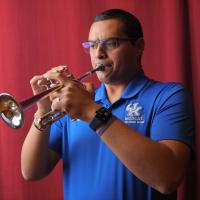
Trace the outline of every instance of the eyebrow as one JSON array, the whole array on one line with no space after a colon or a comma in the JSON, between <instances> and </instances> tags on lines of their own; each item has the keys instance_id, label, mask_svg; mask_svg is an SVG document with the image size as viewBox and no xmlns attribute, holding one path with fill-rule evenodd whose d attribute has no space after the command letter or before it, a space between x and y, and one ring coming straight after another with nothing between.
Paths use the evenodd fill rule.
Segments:
<instances>
[{"instance_id":1,"label":"eyebrow","mask_svg":"<svg viewBox=\"0 0 200 200\"><path fill-rule=\"evenodd\" d=\"M106 38L101 40L97 39L98 40L88 40L88 42L93 42L100 41L104 41L112 39L120 39L117 37L109 37L111 38Z\"/></svg>"}]
</instances>

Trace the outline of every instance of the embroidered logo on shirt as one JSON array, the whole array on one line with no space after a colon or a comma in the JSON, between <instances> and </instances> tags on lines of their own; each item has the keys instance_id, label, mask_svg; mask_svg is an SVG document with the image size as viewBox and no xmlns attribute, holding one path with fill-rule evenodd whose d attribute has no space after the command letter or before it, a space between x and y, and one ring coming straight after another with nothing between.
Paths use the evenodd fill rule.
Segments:
<instances>
[{"instance_id":1,"label":"embroidered logo on shirt","mask_svg":"<svg viewBox=\"0 0 200 200\"><path fill-rule=\"evenodd\" d=\"M144 119L142 115L142 112L141 112L143 108L141 108L143 107L138 104L140 103L135 103L127 105L126 109L125 122L126 123L144 123Z\"/></svg>"}]
</instances>

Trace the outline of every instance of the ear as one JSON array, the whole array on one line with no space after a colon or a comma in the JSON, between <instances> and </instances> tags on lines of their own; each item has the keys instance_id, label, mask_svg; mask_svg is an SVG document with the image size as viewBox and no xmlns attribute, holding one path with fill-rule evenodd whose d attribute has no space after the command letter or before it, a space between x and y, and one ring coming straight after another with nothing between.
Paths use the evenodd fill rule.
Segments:
<instances>
[{"instance_id":1,"label":"ear","mask_svg":"<svg viewBox=\"0 0 200 200\"><path fill-rule=\"evenodd\" d=\"M136 46L137 50L139 56L141 56L143 52L145 44L144 40L141 36L141 38L138 38L134 45Z\"/></svg>"}]
</instances>

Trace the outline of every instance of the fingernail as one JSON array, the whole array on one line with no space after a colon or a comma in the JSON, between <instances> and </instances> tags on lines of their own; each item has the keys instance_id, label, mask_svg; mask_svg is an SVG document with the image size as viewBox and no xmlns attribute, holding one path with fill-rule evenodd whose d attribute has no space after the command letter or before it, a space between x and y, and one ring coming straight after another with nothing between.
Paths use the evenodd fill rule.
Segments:
<instances>
[{"instance_id":1,"label":"fingernail","mask_svg":"<svg viewBox=\"0 0 200 200\"><path fill-rule=\"evenodd\" d=\"M62 71L64 71L68 70L68 67L64 65L62 67Z\"/></svg>"},{"instance_id":2,"label":"fingernail","mask_svg":"<svg viewBox=\"0 0 200 200\"><path fill-rule=\"evenodd\" d=\"M51 85L50 83L50 88L52 88L58 85L53 83Z\"/></svg>"}]
</instances>

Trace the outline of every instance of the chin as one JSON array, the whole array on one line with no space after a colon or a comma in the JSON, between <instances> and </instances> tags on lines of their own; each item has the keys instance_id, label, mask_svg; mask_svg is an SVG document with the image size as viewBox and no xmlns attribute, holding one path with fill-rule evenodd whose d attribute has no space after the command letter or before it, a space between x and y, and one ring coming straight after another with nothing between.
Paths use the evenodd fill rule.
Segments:
<instances>
[{"instance_id":1,"label":"chin","mask_svg":"<svg viewBox=\"0 0 200 200\"><path fill-rule=\"evenodd\" d=\"M102 83L107 84L112 84L114 82L108 77L99 77L99 81Z\"/></svg>"},{"instance_id":2,"label":"chin","mask_svg":"<svg viewBox=\"0 0 200 200\"><path fill-rule=\"evenodd\" d=\"M102 72L97 72L97 76L100 81L100 82L109 83L110 81L110 79L112 75L112 71L106 71Z\"/></svg>"},{"instance_id":3,"label":"chin","mask_svg":"<svg viewBox=\"0 0 200 200\"><path fill-rule=\"evenodd\" d=\"M97 76L100 82L105 83L109 82L109 77L105 76L107 75L103 73L98 73Z\"/></svg>"}]
</instances>

